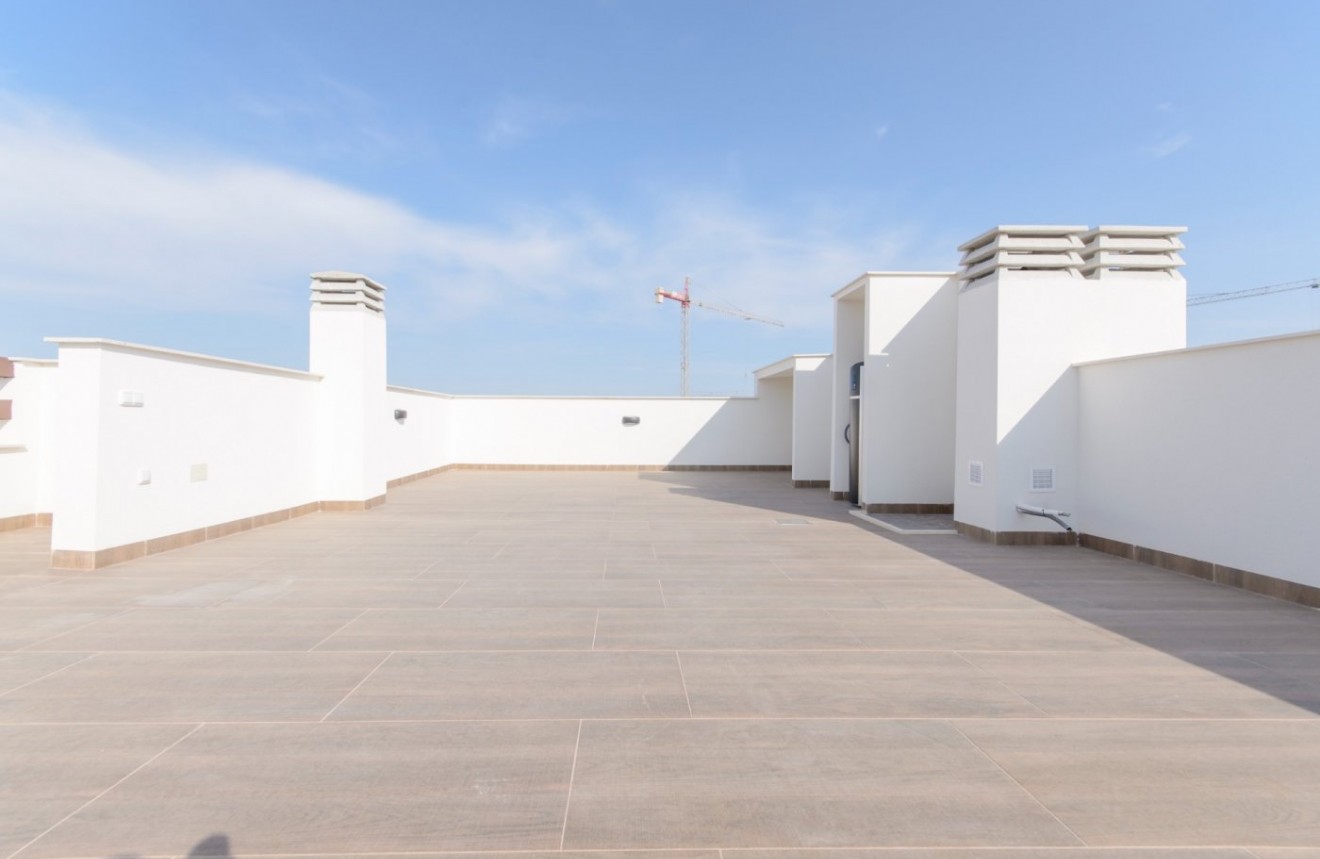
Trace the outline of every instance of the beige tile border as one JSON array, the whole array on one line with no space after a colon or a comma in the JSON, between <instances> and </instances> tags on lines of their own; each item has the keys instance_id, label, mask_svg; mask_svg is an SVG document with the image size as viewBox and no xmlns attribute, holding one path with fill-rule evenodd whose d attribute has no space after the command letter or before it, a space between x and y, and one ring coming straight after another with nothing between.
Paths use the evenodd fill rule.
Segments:
<instances>
[{"instance_id":1,"label":"beige tile border","mask_svg":"<svg viewBox=\"0 0 1320 859\"><path fill-rule=\"evenodd\" d=\"M869 513L890 514L953 514L953 503L871 503L865 505L865 512Z\"/></svg>"},{"instance_id":2,"label":"beige tile border","mask_svg":"<svg viewBox=\"0 0 1320 859\"><path fill-rule=\"evenodd\" d=\"M446 467L457 470L496 471L565 471L588 472L791 472L791 465L655 465L633 464L605 465L579 464L499 464L463 463Z\"/></svg>"},{"instance_id":3,"label":"beige tile border","mask_svg":"<svg viewBox=\"0 0 1320 859\"><path fill-rule=\"evenodd\" d=\"M1019 531L994 531L955 520L954 526L958 533L976 540L994 545L1036 546L1078 545L1078 536L1075 532Z\"/></svg>"},{"instance_id":4,"label":"beige tile border","mask_svg":"<svg viewBox=\"0 0 1320 859\"><path fill-rule=\"evenodd\" d=\"M1264 574L1253 572L1084 533L1080 538L1080 545L1085 548L1109 554L1232 587L1314 608L1320 608L1320 588L1286 580Z\"/></svg>"},{"instance_id":5,"label":"beige tile border","mask_svg":"<svg viewBox=\"0 0 1320 859\"><path fill-rule=\"evenodd\" d=\"M829 489L830 481L826 479L824 480L792 480L793 488Z\"/></svg>"},{"instance_id":6,"label":"beige tile border","mask_svg":"<svg viewBox=\"0 0 1320 859\"><path fill-rule=\"evenodd\" d=\"M89 571L239 533L323 510L342 509L364 510L384 502L385 495L364 501L352 502L314 502L200 528L95 551L52 550L50 566L55 569ZM336 504L356 506L338 508L325 506Z\"/></svg>"},{"instance_id":7,"label":"beige tile border","mask_svg":"<svg viewBox=\"0 0 1320 859\"><path fill-rule=\"evenodd\" d=\"M456 468L455 465L450 464L404 476L387 481L387 490L402 485L439 474Z\"/></svg>"},{"instance_id":8,"label":"beige tile border","mask_svg":"<svg viewBox=\"0 0 1320 859\"><path fill-rule=\"evenodd\" d=\"M0 518L0 532L4 532L36 527L51 527L53 515L49 513L34 513Z\"/></svg>"}]
</instances>

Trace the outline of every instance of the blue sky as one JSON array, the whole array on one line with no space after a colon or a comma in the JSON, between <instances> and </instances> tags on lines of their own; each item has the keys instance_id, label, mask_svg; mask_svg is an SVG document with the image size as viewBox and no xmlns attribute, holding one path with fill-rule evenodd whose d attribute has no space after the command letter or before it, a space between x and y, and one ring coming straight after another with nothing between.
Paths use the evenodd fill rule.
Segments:
<instances>
[{"instance_id":1,"label":"blue sky","mask_svg":"<svg viewBox=\"0 0 1320 859\"><path fill-rule=\"evenodd\" d=\"M748 393L752 369L790 353L829 351L829 294L866 269L952 269L958 243L997 223L1185 223L1190 292L1229 290L1320 275L1320 161L1315 155L1320 124L1320 4L1305 2L772 2L35 2L2 0L0 34L0 354L50 355L43 335L103 336L297 367L306 366L306 274L328 268L364 271L389 285L390 376L393 383L461 393L676 393L679 310L654 305L651 292L692 277L698 297L785 321L783 329L693 311L693 392ZM1189 337L1196 344L1320 327L1320 289L1191 309Z\"/></svg>"}]
</instances>

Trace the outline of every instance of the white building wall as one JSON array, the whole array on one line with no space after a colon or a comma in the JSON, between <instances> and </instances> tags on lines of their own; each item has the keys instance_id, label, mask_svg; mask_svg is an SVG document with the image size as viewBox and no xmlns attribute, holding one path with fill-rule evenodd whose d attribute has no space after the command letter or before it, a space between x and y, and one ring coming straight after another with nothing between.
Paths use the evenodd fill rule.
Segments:
<instances>
[{"instance_id":1,"label":"white building wall","mask_svg":"<svg viewBox=\"0 0 1320 859\"><path fill-rule=\"evenodd\" d=\"M861 503L866 504L951 504L953 500L953 469L956 390L957 307L958 282L948 273L915 274L879 273L870 275L865 300L865 363L863 385L863 469Z\"/></svg>"},{"instance_id":2,"label":"white building wall","mask_svg":"<svg viewBox=\"0 0 1320 859\"><path fill-rule=\"evenodd\" d=\"M792 479L798 481L821 481L830 479L831 431L833 419L834 360L827 356L804 356L797 358L792 376Z\"/></svg>"},{"instance_id":3,"label":"white building wall","mask_svg":"<svg viewBox=\"0 0 1320 859\"><path fill-rule=\"evenodd\" d=\"M789 380L769 380L759 383L757 398L458 397L453 400L453 454L454 462L476 464L541 465L791 465L791 389ZM639 425L624 426L623 416L640 417Z\"/></svg>"},{"instance_id":4,"label":"white building wall","mask_svg":"<svg viewBox=\"0 0 1320 859\"><path fill-rule=\"evenodd\" d=\"M319 500L315 445L317 378L305 373L104 341L64 341L60 343L56 406L50 438L55 464L52 547L58 550L93 551L189 531ZM141 394L141 406L120 405L126 392Z\"/></svg>"},{"instance_id":5,"label":"white building wall","mask_svg":"<svg viewBox=\"0 0 1320 859\"><path fill-rule=\"evenodd\" d=\"M864 290L845 288L847 294L836 293L834 304L834 344L832 405L830 489L834 492L847 492L849 488L849 445L845 438L845 427L850 423L850 372L853 364L865 358L865 309Z\"/></svg>"},{"instance_id":6,"label":"white building wall","mask_svg":"<svg viewBox=\"0 0 1320 859\"><path fill-rule=\"evenodd\" d=\"M959 294L956 471L955 519L961 523L994 532L1060 531L1057 523L1017 512L1018 505L1074 512L1078 502L1076 362L1180 348L1185 345L1185 280L1178 274L1181 227L1144 227L1000 226L965 244L962 277L968 282ZM966 482L970 462L983 462L984 487L974 487ZM1033 472L1045 473L1053 469L1053 488L1033 487Z\"/></svg>"},{"instance_id":7,"label":"white building wall","mask_svg":"<svg viewBox=\"0 0 1320 859\"><path fill-rule=\"evenodd\" d=\"M50 490L51 484L49 447L47 436L56 368L53 362L15 359L13 379L0 379L0 400L12 400L13 419L0 422L0 520L40 513L50 513Z\"/></svg>"},{"instance_id":8,"label":"white building wall","mask_svg":"<svg viewBox=\"0 0 1320 859\"><path fill-rule=\"evenodd\" d=\"M997 416L999 337L998 314L999 292L986 283L964 288L958 296L956 380L955 454L953 484L955 520L994 531L997 506ZM969 480L969 469L972 462L979 463L982 470L982 483L974 486Z\"/></svg>"},{"instance_id":9,"label":"white building wall","mask_svg":"<svg viewBox=\"0 0 1320 859\"><path fill-rule=\"evenodd\" d=\"M1078 505L1079 530L1098 536L1320 587L1320 569L1315 546L1316 515L1320 508L1320 457L1316 448L1316 428L1320 426L1320 398L1315 392L1320 363L1320 332L1086 364L1079 367L1079 455L1081 492Z\"/></svg>"}]
</instances>

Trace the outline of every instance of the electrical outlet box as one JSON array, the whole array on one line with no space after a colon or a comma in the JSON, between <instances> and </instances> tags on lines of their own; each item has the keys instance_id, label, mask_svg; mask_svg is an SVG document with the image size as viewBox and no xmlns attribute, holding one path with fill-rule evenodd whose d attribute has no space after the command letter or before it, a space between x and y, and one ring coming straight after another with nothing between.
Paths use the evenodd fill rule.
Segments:
<instances>
[{"instance_id":1,"label":"electrical outlet box","mask_svg":"<svg viewBox=\"0 0 1320 859\"><path fill-rule=\"evenodd\" d=\"M190 470L190 482L202 482L208 480L208 466L205 462L191 465Z\"/></svg>"},{"instance_id":2,"label":"electrical outlet box","mask_svg":"<svg viewBox=\"0 0 1320 859\"><path fill-rule=\"evenodd\" d=\"M134 391L124 390L119 392L119 405L126 407L142 407L144 404L144 396L142 392L138 391Z\"/></svg>"}]
</instances>

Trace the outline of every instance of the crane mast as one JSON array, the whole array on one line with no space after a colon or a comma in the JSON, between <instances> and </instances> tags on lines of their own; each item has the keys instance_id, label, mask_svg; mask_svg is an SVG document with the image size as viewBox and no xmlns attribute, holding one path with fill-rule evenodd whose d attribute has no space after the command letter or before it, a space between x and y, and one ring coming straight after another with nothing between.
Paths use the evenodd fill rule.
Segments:
<instances>
[{"instance_id":1,"label":"crane mast","mask_svg":"<svg viewBox=\"0 0 1320 859\"><path fill-rule=\"evenodd\" d=\"M663 304L666 299L677 302L681 309L681 395L685 397L690 395L689 377L690 373L690 312L693 305L704 309L729 315L746 320L782 327L782 322L750 314L735 308L722 307L695 300L691 297L690 286L690 277L685 277L682 293L661 288L655 289L654 296L657 304Z\"/></svg>"}]
</instances>

